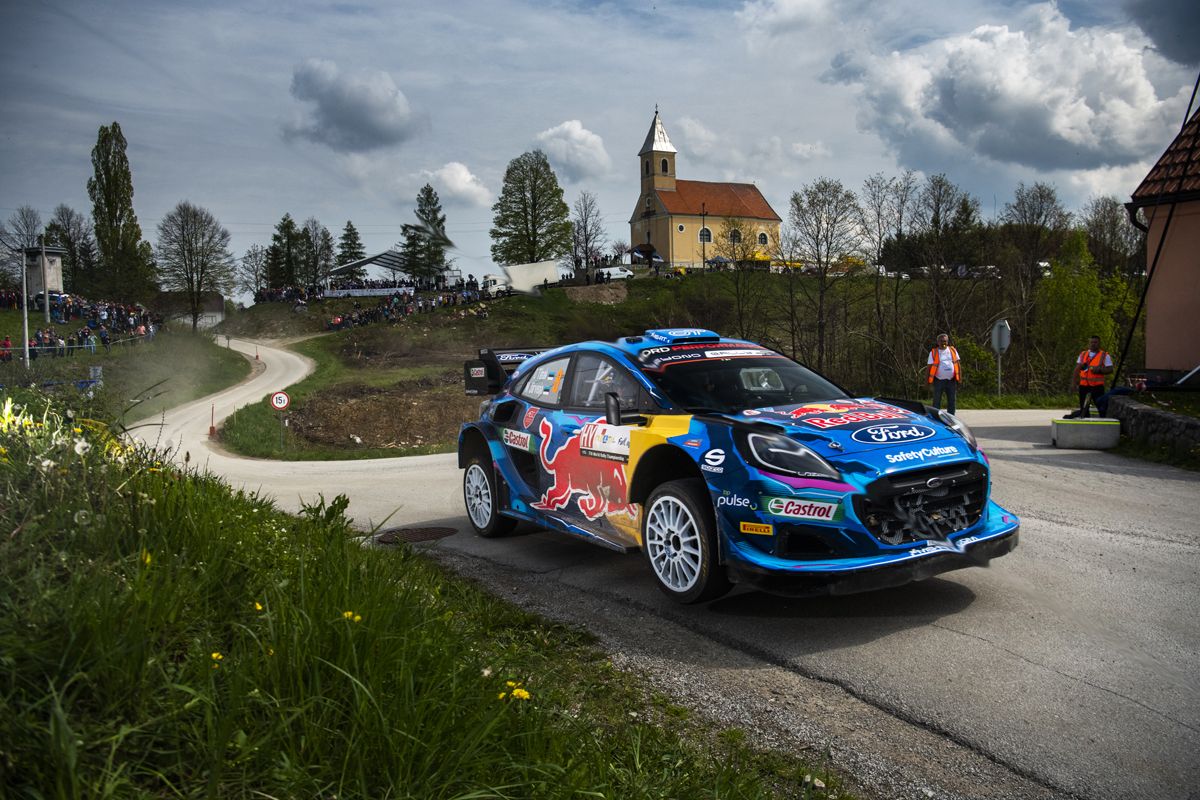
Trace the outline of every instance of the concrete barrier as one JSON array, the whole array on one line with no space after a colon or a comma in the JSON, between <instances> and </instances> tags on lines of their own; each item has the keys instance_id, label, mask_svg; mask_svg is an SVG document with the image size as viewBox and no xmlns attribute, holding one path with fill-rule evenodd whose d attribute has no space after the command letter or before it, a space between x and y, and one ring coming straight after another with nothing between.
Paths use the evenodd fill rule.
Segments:
<instances>
[{"instance_id":1,"label":"concrete barrier","mask_svg":"<svg viewBox=\"0 0 1200 800\"><path fill-rule=\"evenodd\" d=\"M1116 446L1119 442L1121 430L1121 420L1101 417L1084 419L1053 419L1051 429L1051 441L1057 447L1063 449L1108 449Z\"/></svg>"}]
</instances>

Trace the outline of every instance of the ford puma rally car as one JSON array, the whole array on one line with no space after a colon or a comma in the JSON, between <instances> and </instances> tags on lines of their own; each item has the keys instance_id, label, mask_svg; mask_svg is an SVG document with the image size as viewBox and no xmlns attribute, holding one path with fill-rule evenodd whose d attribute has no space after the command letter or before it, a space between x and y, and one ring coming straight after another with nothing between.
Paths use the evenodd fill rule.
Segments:
<instances>
[{"instance_id":1,"label":"ford puma rally car","mask_svg":"<svg viewBox=\"0 0 1200 800\"><path fill-rule=\"evenodd\" d=\"M969 429L957 418L914 401L851 397L832 383L771 349L701 329L653 330L612 343L588 342L552 349L484 350L464 367L468 394L486 396L479 420L463 426L458 449L468 519L480 536L498 536L523 520L621 551L641 549L661 590L685 604L716 598L738 581L781 595L842 594L897 585L961 567L981 565L1012 550L1018 542L1019 519L989 500L989 465Z\"/></svg>"}]
</instances>

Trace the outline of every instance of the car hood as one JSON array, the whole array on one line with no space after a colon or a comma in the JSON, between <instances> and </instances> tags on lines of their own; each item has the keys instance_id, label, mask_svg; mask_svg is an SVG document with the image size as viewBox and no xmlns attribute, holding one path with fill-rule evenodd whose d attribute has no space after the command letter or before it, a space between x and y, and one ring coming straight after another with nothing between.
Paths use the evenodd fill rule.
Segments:
<instances>
[{"instance_id":1,"label":"car hood","mask_svg":"<svg viewBox=\"0 0 1200 800\"><path fill-rule=\"evenodd\" d=\"M924 448L930 443L946 440L962 443L963 439L947 426L924 415L869 398L848 399L758 408L722 415L740 422L762 422L781 427L793 438L808 445L819 445L815 448L821 456L832 459L848 454Z\"/></svg>"}]
</instances>

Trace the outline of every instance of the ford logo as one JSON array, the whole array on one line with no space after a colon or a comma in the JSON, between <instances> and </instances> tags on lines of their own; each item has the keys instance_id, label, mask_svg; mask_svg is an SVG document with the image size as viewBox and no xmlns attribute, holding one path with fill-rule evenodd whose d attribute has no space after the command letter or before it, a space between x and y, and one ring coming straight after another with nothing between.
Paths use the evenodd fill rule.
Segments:
<instances>
[{"instance_id":1,"label":"ford logo","mask_svg":"<svg viewBox=\"0 0 1200 800\"><path fill-rule=\"evenodd\" d=\"M869 426L855 431L851 437L854 441L865 444L882 445L913 442L929 438L935 435L935 430L927 426L912 424L894 423Z\"/></svg>"}]
</instances>

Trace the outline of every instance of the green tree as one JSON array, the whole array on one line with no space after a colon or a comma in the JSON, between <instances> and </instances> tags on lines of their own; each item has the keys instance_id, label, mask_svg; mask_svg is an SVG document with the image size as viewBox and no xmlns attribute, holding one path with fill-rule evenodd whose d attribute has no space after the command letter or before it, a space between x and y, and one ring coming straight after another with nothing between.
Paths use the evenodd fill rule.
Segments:
<instances>
[{"instance_id":1,"label":"green tree","mask_svg":"<svg viewBox=\"0 0 1200 800\"><path fill-rule=\"evenodd\" d=\"M297 284L300 271L299 264L301 253L301 232L289 213L285 213L275 228L270 245L267 250L266 274L268 287L279 288Z\"/></svg>"},{"instance_id":2,"label":"green tree","mask_svg":"<svg viewBox=\"0 0 1200 800\"><path fill-rule=\"evenodd\" d=\"M100 274L96 289L98 293L121 299L143 299L156 289L157 279L152 250L148 242L142 241L142 232L133 207L134 192L130 167L126 152L126 141L118 123L114 121L111 126L100 126L97 142L92 151L93 175L87 182L88 193L93 205L93 218L100 261Z\"/></svg>"},{"instance_id":3,"label":"green tree","mask_svg":"<svg viewBox=\"0 0 1200 800\"><path fill-rule=\"evenodd\" d=\"M430 184L425 184L417 194L415 214L417 220L416 224L405 224L403 228L405 240L401 251L406 273L419 280L432 281L444 273L450 266L446 253L451 244L445 233L446 217L443 212L438 195Z\"/></svg>"},{"instance_id":4,"label":"green tree","mask_svg":"<svg viewBox=\"0 0 1200 800\"><path fill-rule=\"evenodd\" d=\"M491 253L494 262L503 265L535 262L560 258L571 249L571 227L568 208L556 176L543 152L535 149L512 160L507 167L500 196L493 207L494 219L490 234L493 241Z\"/></svg>"},{"instance_id":5,"label":"green tree","mask_svg":"<svg viewBox=\"0 0 1200 800\"><path fill-rule=\"evenodd\" d=\"M338 241L336 260L336 265L340 267L366 257L365 249L358 232L352 222L348 220ZM366 270L360 267L351 273L341 273L341 277L353 280L360 280L366 277Z\"/></svg>"},{"instance_id":6,"label":"green tree","mask_svg":"<svg viewBox=\"0 0 1200 800\"><path fill-rule=\"evenodd\" d=\"M230 234L207 209L182 201L161 220L158 227L157 258L163 285L169 289L183 293L191 320L193 332L197 330L207 294L215 293L225 294L232 289L235 279L233 256L228 249Z\"/></svg>"},{"instance_id":7,"label":"green tree","mask_svg":"<svg viewBox=\"0 0 1200 800\"><path fill-rule=\"evenodd\" d=\"M1066 380L1075 357L1086 345L1090 335L1099 336L1106 349L1114 349L1117 330L1112 314L1113 308L1106 306L1100 280L1087 247L1086 232L1077 230L1068 235L1057 258L1053 260L1050 275L1040 280L1037 287L1033 330L1042 367L1043 389L1057 390Z\"/></svg>"},{"instance_id":8,"label":"green tree","mask_svg":"<svg viewBox=\"0 0 1200 800\"><path fill-rule=\"evenodd\" d=\"M314 286L324 284L330 276L334 265L335 247L331 234L315 217L310 217L303 223L299 235L298 281L306 286Z\"/></svg>"}]
</instances>

